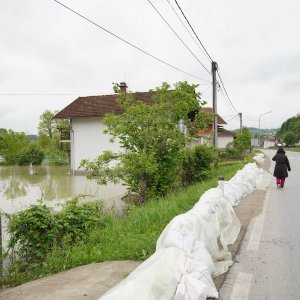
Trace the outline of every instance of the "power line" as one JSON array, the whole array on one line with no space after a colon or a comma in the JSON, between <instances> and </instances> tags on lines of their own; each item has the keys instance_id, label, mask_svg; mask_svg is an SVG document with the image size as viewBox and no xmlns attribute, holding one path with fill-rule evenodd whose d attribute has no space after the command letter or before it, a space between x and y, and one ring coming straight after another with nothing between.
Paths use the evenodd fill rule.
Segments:
<instances>
[{"instance_id":1,"label":"power line","mask_svg":"<svg viewBox=\"0 0 300 300\"><path fill-rule=\"evenodd\" d=\"M202 47L199 44L196 40L195 38L190 32L187 27L181 19L180 17L172 5L169 0L166 0L173 11L179 20L180 22L186 30L197 46L205 55L206 58L209 59L206 54Z\"/></svg>"},{"instance_id":2,"label":"power line","mask_svg":"<svg viewBox=\"0 0 300 300\"><path fill-rule=\"evenodd\" d=\"M238 114L236 114L236 115L227 121L225 122L228 123L238 116Z\"/></svg>"},{"instance_id":3,"label":"power line","mask_svg":"<svg viewBox=\"0 0 300 300\"><path fill-rule=\"evenodd\" d=\"M201 41L193 28L188 20L180 6L177 1L178 0L175 0L175 2L177 6L181 12L189 26L193 32L199 42L203 48L205 52L211 61L212 63L213 61L213 60L206 49Z\"/></svg>"},{"instance_id":4,"label":"power line","mask_svg":"<svg viewBox=\"0 0 300 300\"><path fill-rule=\"evenodd\" d=\"M85 94L93 95L90 93L0 93L0 96L58 96L75 95ZM93 94L95 94L94 92Z\"/></svg>"},{"instance_id":5,"label":"power line","mask_svg":"<svg viewBox=\"0 0 300 300\"><path fill-rule=\"evenodd\" d=\"M200 64L210 75L210 72L204 65L197 57L192 51L180 37L172 27L166 20L158 10L153 4L150 0L147 0L148 2L157 13L163 20L171 30L181 42L192 55Z\"/></svg>"},{"instance_id":6,"label":"power line","mask_svg":"<svg viewBox=\"0 0 300 300\"><path fill-rule=\"evenodd\" d=\"M171 63L166 62L163 60L153 55L137 46L126 40L115 34L107 29L103 27L86 17L79 13L62 3L57 0L53 0L53 1L62 6L68 10L82 18L95 26L99 28L118 39L134 48L156 60L172 68L185 74L203 81L207 81L197 76L187 72L170 64Z\"/></svg>"},{"instance_id":7,"label":"power line","mask_svg":"<svg viewBox=\"0 0 300 300\"><path fill-rule=\"evenodd\" d=\"M230 103L225 94L221 86L219 84L220 89L218 90L221 92L221 96L223 97L224 102L228 108L229 110L230 111L234 114L236 114L236 112L230 104Z\"/></svg>"},{"instance_id":8,"label":"power line","mask_svg":"<svg viewBox=\"0 0 300 300\"><path fill-rule=\"evenodd\" d=\"M208 91L211 87L211 83L210 86L207 87L204 91L200 91L201 96L202 95Z\"/></svg>"},{"instance_id":9,"label":"power line","mask_svg":"<svg viewBox=\"0 0 300 300\"><path fill-rule=\"evenodd\" d=\"M227 92L222 79L220 73L218 69L217 72L217 73L219 77L221 84L228 99L230 103L234 110L238 113L238 112L234 106Z\"/></svg>"}]
</instances>

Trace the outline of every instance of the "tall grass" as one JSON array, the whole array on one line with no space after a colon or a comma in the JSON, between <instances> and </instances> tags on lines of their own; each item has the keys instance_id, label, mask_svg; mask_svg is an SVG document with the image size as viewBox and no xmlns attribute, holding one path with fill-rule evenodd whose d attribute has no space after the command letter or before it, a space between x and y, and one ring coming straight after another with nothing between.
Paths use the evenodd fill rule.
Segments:
<instances>
[{"instance_id":1,"label":"tall grass","mask_svg":"<svg viewBox=\"0 0 300 300\"><path fill-rule=\"evenodd\" d=\"M84 242L80 242L72 246L64 248L57 248L48 253L43 263L32 266L23 273L13 273L7 279L7 284L11 285L15 285L74 267L95 262L115 260L145 260L155 252L156 241L167 224L177 215L183 213L192 208L206 190L217 186L218 177L222 176L227 180L231 178L244 164L240 162L233 165L227 165L219 167L213 171L213 177L210 179L179 190L163 198L157 199L153 199L141 207L136 207L132 206L122 218L112 219L110 223L103 229L98 229L91 232Z\"/></svg>"}]
</instances>

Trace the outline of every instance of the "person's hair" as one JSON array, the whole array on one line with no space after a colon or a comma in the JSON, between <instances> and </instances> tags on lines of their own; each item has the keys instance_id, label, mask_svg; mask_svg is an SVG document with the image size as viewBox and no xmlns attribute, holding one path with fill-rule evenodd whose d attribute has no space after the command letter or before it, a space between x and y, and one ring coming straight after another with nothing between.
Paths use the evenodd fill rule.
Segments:
<instances>
[{"instance_id":1,"label":"person's hair","mask_svg":"<svg viewBox=\"0 0 300 300\"><path fill-rule=\"evenodd\" d=\"M285 152L283 148L284 147L279 147L277 151L277 154L285 154Z\"/></svg>"}]
</instances>

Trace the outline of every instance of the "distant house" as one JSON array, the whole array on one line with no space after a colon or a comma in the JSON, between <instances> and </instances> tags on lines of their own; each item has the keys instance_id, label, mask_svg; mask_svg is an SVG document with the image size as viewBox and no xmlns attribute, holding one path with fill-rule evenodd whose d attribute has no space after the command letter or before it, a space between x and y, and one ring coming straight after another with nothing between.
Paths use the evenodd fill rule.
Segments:
<instances>
[{"instance_id":1,"label":"distant house","mask_svg":"<svg viewBox=\"0 0 300 300\"><path fill-rule=\"evenodd\" d=\"M275 147L276 141L276 139L274 138L270 138L263 141L263 148L266 148Z\"/></svg>"},{"instance_id":2,"label":"distant house","mask_svg":"<svg viewBox=\"0 0 300 300\"><path fill-rule=\"evenodd\" d=\"M233 142L235 134L234 133L223 128L223 126L227 124L223 118L218 115L217 116L218 136L218 140L217 147L221 149L226 147L227 143ZM200 140L200 143L204 143L210 145L212 145L212 140L213 128L212 124L209 124L207 128L203 130L198 131L198 136L199 136L198 140ZM209 113L213 113L213 109L210 107L202 107L202 111Z\"/></svg>"},{"instance_id":3,"label":"distant house","mask_svg":"<svg viewBox=\"0 0 300 300\"><path fill-rule=\"evenodd\" d=\"M113 94L111 95L105 95L81 97L78 98L55 115L55 118L59 118L70 119L70 135L69 139L71 152L71 169L73 173L77 173L82 159L93 159L95 158L104 151L109 150L116 152L125 151L120 146L118 142L111 143L109 135L103 133L105 126L102 121L104 117L107 113L111 113L122 114L123 110L116 101L119 94ZM134 99L141 100L148 104L152 104L152 93L148 92L137 92L131 94ZM229 138L220 133L219 141L222 145L226 143ZM127 87L125 83L121 83L120 88L122 92L126 92ZM227 124L224 120L218 116L218 123L223 124ZM197 142L204 142L204 136L198 137ZM204 110L211 111L211 108L203 108ZM211 127L206 132L207 135L211 131ZM220 140L224 139L224 143ZM66 142L65 137L63 142Z\"/></svg>"}]
</instances>

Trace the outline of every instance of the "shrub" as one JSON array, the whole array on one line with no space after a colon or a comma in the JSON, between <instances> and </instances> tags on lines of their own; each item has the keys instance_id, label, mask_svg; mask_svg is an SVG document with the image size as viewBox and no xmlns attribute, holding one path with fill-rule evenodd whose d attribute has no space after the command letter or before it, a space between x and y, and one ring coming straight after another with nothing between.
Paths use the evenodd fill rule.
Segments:
<instances>
[{"instance_id":1,"label":"shrub","mask_svg":"<svg viewBox=\"0 0 300 300\"><path fill-rule=\"evenodd\" d=\"M72 245L75 241L79 241L83 240L91 230L100 227L104 227L111 217L104 215L104 207L101 201L96 201L82 204L78 204L78 197L67 202L64 208L59 212L54 212L44 204L33 205L27 209L16 213L11 216L8 226L8 232L10 236L8 247L13 253L17 254L18 261L24 261L28 263L32 262L39 261L45 256L47 252L57 246Z\"/></svg>"},{"instance_id":2,"label":"shrub","mask_svg":"<svg viewBox=\"0 0 300 300\"><path fill-rule=\"evenodd\" d=\"M214 155L213 148L209 147L205 145L198 145L192 148L186 148L183 150L182 169L182 173L181 180L183 185L188 185L193 183L198 182L207 178L210 176L210 168L212 161L213 163Z\"/></svg>"},{"instance_id":3,"label":"shrub","mask_svg":"<svg viewBox=\"0 0 300 300\"><path fill-rule=\"evenodd\" d=\"M22 258L26 261L42 258L47 251L51 249L53 245L55 224L53 215L48 206L44 205L32 205L29 209L15 213L10 219L8 227L8 232L10 236L8 244L8 248L17 250L18 257ZM15 249L16 245L18 249Z\"/></svg>"},{"instance_id":4,"label":"shrub","mask_svg":"<svg viewBox=\"0 0 300 300\"><path fill-rule=\"evenodd\" d=\"M78 206L78 200L76 197L75 199L68 201L66 205L62 211L55 214L57 236L56 234L56 244L62 245L67 242L68 243L78 241L84 239L87 233L96 228L102 227L105 223L106 218L103 212L104 208L103 203L95 201L82 204Z\"/></svg>"},{"instance_id":5,"label":"shrub","mask_svg":"<svg viewBox=\"0 0 300 300\"><path fill-rule=\"evenodd\" d=\"M68 164L69 160L69 157L67 153L63 151L58 150L56 151L50 151L46 153L46 157L45 161L47 165L63 165Z\"/></svg>"},{"instance_id":6,"label":"shrub","mask_svg":"<svg viewBox=\"0 0 300 300\"><path fill-rule=\"evenodd\" d=\"M30 144L28 148L24 149L19 155L17 159L17 164L20 165L30 165L31 163L34 165L40 165L42 162L44 158L44 154L43 151L40 150L38 146L34 144Z\"/></svg>"}]
</instances>

